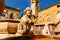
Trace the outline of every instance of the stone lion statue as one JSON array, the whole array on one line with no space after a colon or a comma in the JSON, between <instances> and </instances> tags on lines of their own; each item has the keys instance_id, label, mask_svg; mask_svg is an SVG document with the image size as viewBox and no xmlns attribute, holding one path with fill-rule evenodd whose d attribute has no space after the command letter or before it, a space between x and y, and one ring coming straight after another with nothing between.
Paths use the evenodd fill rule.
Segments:
<instances>
[{"instance_id":1,"label":"stone lion statue","mask_svg":"<svg viewBox=\"0 0 60 40\"><path fill-rule=\"evenodd\" d=\"M23 32L23 34L25 34L29 33L30 27L31 29L32 22L31 17L31 13L32 11L30 7L27 7L25 10L23 15L21 19L20 20L20 27L22 28Z\"/></svg>"}]
</instances>

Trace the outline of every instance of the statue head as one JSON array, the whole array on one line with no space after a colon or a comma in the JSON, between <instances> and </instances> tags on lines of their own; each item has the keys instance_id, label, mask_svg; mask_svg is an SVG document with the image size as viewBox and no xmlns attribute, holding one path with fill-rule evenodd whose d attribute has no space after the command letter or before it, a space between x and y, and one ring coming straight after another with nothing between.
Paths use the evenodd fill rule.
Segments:
<instances>
[{"instance_id":1,"label":"statue head","mask_svg":"<svg viewBox=\"0 0 60 40\"><path fill-rule=\"evenodd\" d=\"M32 11L33 10L29 7L27 7L24 12L24 16L25 14L29 16L30 16Z\"/></svg>"},{"instance_id":2,"label":"statue head","mask_svg":"<svg viewBox=\"0 0 60 40\"><path fill-rule=\"evenodd\" d=\"M5 7L5 3L4 0L0 0L0 13L1 15Z\"/></svg>"}]
</instances>

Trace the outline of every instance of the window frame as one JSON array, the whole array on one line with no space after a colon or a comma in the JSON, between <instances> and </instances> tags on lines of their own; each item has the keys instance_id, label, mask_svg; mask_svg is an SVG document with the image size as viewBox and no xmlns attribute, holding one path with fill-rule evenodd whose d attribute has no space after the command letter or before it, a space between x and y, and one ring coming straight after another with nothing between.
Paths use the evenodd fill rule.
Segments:
<instances>
[{"instance_id":1,"label":"window frame","mask_svg":"<svg viewBox=\"0 0 60 40\"><path fill-rule=\"evenodd\" d=\"M51 17L50 18L50 14L47 14L47 20L50 21Z\"/></svg>"}]
</instances>

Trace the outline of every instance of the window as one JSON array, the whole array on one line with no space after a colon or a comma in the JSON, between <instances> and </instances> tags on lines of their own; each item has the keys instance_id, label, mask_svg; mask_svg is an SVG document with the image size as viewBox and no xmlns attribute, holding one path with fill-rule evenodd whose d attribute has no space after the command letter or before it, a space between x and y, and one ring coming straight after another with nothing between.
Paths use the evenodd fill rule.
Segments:
<instances>
[{"instance_id":1,"label":"window","mask_svg":"<svg viewBox=\"0 0 60 40\"><path fill-rule=\"evenodd\" d=\"M58 11L57 14L60 14L60 11Z\"/></svg>"},{"instance_id":2,"label":"window","mask_svg":"<svg viewBox=\"0 0 60 40\"><path fill-rule=\"evenodd\" d=\"M47 14L47 20L50 20L50 14Z\"/></svg>"},{"instance_id":3,"label":"window","mask_svg":"<svg viewBox=\"0 0 60 40\"><path fill-rule=\"evenodd\" d=\"M2 15L4 18L7 12L7 10L5 8L2 14Z\"/></svg>"},{"instance_id":4,"label":"window","mask_svg":"<svg viewBox=\"0 0 60 40\"><path fill-rule=\"evenodd\" d=\"M34 3L34 0L32 0L32 3Z\"/></svg>"},{"instance_id":5,"label":"window","mask_svg":"<svg viewBox=\"0 0 60 40\"><path fill-rule=\"evenodd\" d=\"M2 16L5 17L5 13L2 13Z\"/></svg>"},{"instance_id":6,"label":"window","mask_svg":"<svg viewBox=\"0 0 60 40\"><path fill-rule=\"evenodd\" d=\"M57 8L60 8L60 5L57 5Z\"/></svg>"},{"instance_id":7,"label":"window","mask_svg":"<svg viewBox=\"0 0 60 40\"><path fill-rule=\"evenodd\" d=\"M4 13L8 12L6 11L8 10L4 9Z\"/></svg>"},{"instance_id":8,"label":"window","mask_svg":"<svg viewBox=\"0 0 60 40\"><path fill-rule=\"evenodd\" d=\"M10 16L11 19L13 19L13 13L11 13Z\"/></svg>"},{"instance_id":9,"label":"window","mask_svg":"<svg viewBox=\"0 0 60 40\"><path fill-rule=\"evenodd\" d=\"M40 22L44 21L43 20L41 16L40 17Z\"/></svg>"},{"instance_id":10,"label":"window","mask_svg":"<svg viewBox=\"0 0 60 40\"><path fill-rule=\"evenodd\" d=\"M36 3L40 3L38 2L40 1L36 0Z\"/></svg>"},{"instance_id":11,"label":"window","mask_svg":"<svg viewBox=\"0 0 60 40\"><path fill-rule=\"evenodd\" d=\"M56 17L55 16L56 19L60 20L60 11L58 11Z\"/></svg>"}]
</instances>

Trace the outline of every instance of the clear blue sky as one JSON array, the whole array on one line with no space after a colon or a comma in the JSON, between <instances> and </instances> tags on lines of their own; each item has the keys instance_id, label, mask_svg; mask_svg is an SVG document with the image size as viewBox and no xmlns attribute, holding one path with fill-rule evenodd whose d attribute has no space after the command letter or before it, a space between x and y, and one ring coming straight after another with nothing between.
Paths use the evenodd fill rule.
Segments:
<instances>
[{"instance_id":1,"label":"clear blue sky","mask_svg":"<svg viewBox=\"0 0 60 40\"><path fill-rule=\"evenodd\" d=\"M30 6L30 0L5 0L6 5L14 8L20 8L21 10L21 14L19 15L22 15L25 8ZM60 2L60 0L40 0L40 9L41 9L45 8L57 2Z\"/></svg>"}]
</instances>

